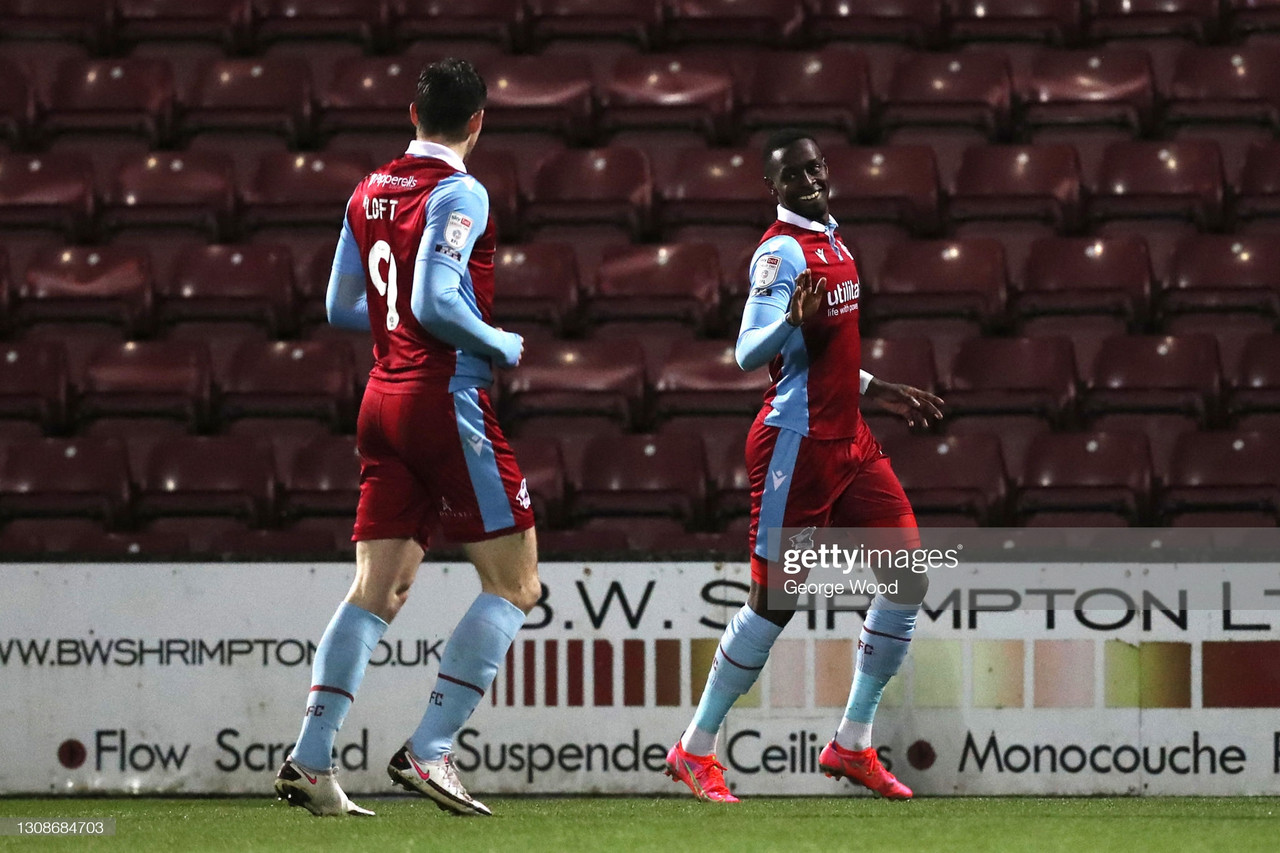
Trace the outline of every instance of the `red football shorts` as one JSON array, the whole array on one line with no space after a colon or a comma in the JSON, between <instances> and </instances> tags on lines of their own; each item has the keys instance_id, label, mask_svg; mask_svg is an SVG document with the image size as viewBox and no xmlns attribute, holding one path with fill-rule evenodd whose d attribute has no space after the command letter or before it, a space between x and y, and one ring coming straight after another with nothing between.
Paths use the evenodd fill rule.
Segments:
<instances>
[{"instance_id":1,"label":"red football shorts","mask_svg":"<svg viewBox=\"0 0 1280 853\"><path fill-rule=\"evenodd\" d=\"M466 389L455 392L415 389L407 393L389 392L385 383L370 382L362 401L357 424L357 444L361 459L361 488L353 540L412 538L427 546L431 530L438 525L447 539L461 543L476 542L531 528L535 524L526 482L498 425L488 393L482 389Z\"/></svg>"},{"instance_id":2,"label":"red football shorts","mask_svg":"<svg viewBox=\"0 0 1280 853\"><path fill-rule=\"evenodd\" d=\"M764 411L752 425L745 449L752 498L749 540L752 556L752 579L764 586L768 558L778 559L778 543L768 542L770 528L839 527L915 526L912 508L880 445L864 422L860 420L856 437L830 440L815 439L763 423Z\"/></svg>"}]
</instances>

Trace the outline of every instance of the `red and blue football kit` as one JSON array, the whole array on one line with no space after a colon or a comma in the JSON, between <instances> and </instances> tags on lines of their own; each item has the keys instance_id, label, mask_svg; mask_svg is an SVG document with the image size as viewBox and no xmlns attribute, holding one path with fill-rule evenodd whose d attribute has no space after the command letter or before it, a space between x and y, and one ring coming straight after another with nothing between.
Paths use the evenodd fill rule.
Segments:
<instances>
[{"instance_id":1,"label":"red and blue football kit","mask_svg":"<svg viewBox=\"0 0 1280 853\"><path fill-rule=\"evenodd\" d=\"M836 222L816 223L779 206L777 221L765 234L751 261L751 287L738 341L738 363L752 369L768 358L772 384L747 439L746 458L752 492L750 540L754 580L765 585L764 561L778 558L779 546L771 532L781 528L875 526L911 515L911 507L879 444L860 415L859 275L853 258L836 231ZM796 328L785 322L797 275L809 268L814 281L826 278L825 297L817 314Z\"/></svg>"},{"instance_id":2,"label":"red and blue football kit","mask_svg":"<svg viewBox=\"0 0 1280 853\"><path fill-rule=\"evenodd\" d=\"M404 155L368 176L356 189L349 203L329 287L328 306L332 323L372 328L375 360L359 415L356 435L363 470L354 539L414 538L425 544L437 522L450 540L471 543L533 526L528 490L511 450L497 424L488 393L494 360L510 365L519 355L519 338L489 325L494 289L495 228L489 215L487 194L452 149L416 140Z\"/></svg>"}]
</instances>

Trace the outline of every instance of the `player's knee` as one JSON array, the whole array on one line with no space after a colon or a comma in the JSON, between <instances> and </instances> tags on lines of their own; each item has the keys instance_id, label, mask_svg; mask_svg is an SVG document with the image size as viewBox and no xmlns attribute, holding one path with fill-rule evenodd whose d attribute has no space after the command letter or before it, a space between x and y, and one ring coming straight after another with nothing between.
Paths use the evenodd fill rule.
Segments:
<instances>
[{"instance_id":1,"label":"player's knee","mask_svg":"<svg viewBox=\"0 0 1280 853\"><path fill-rule=\"evenodd\" d=\"M529 613L538 603L542 595L542 586L540 580L536 576L507 586L498 590L498 594L525 613Z\"/></svg>"},{"instance_id":2,"label":"player's knee","mask_svg":"<svg viewBox=\"0 0 1280 853\"><path fill-rule=\"evenodd\" d=\"M895 579L897 588L895 592L887 596L893 601L906 604L918 604L924 601L929 587L929 581L927 573L904 573Z\"/></svg>"}]
</instances>

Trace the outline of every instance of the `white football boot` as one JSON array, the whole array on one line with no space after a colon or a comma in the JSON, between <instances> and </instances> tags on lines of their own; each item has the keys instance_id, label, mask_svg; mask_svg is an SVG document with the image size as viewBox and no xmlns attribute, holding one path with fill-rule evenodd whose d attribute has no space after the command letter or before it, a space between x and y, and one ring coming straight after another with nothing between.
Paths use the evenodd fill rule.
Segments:
<instances>
[{"instance_id":1,"label":"white football boot","mask_svg":"<svg viewBox=\"0 0 1280 853\"><path fill-rule=\"evenodd\" d=\"M285 800L291 806L302 806L316 816L374 816L374 812L357 806L348 798L336 780L337 767L324 771L316 771L303 767L290 756L278 771L273 787L279 798Z\"/></svg>"},{"instance_id":2,"label":"white football boot","mask_svg":"<svg viewBox=\"0 0 1280 853\"><path fill-rule=\"evenodd\" d=\"M440 809L462 815L492 816L491 810L481 802L470 795L460 781L450 754L445 754L441 759L434 761L424 761L417 758L406 743L392 758L387 768L388 775L395 784L430 798Z\"/></svg>"}]
</instances>

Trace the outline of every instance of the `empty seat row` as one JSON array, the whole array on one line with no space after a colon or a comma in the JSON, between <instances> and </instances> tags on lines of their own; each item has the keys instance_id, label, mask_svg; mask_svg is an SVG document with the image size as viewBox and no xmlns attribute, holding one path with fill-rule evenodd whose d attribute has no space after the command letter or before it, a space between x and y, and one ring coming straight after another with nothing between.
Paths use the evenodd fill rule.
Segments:
<instances>
[{"instance_id":1,"label":"empty seat row","mask_svg":"<svg viewBox=\"0 0 1280 853\"><path fill-rule=\"evenodd\" d=\"M1156 276L1147 246L1139 236L1043 238L1031 242L1021 271L1012 269L1005 245L991 236L898 241L887 247L879 266L861 266L864 334L889 320L938 317L964 319L976 324L975 331L1047 317L1097 315L1115 318L1120 329L1142 330L1153 316L1169 321L1193 313L1251 315L1268 324L1280 317L1280 260L1270 234L1188 235L1179 238L1168 255L1156 259L1166 273ZM41 322L91 321L114 324L133 336L187 321L235 321L255 324L274 336L322 322L333 245L325 240L309 258L295 258L285 244L181 244L168 270L153 269L152 253L138 245L52 246L35 252L24 269L11 271L0 247L0 329L19 330ZM495 322L542 325L561 334L616 322L663 322L686 327L687 333L736 334L753 244L745 243L736 258L722 258L714 244L695 242L636 245L615 242L602 248L593 275L583 278L573 245L549 241L514 245L497 252Z\"/></svg>"},{"instance_id":2,"label":"empty seat row","mask_svg":"<svg viewBox=\"0 0 1280 853\"><path fill-rule=\"evenodd\" d=\"M1268 42L1241 46L1188 46L1175 57L1168 79L1161 79L1142 49L1044 50L1015 66L998 50L902 54L888 73L873 74L867 54L836 47L812 52L753 51L736 48L675 54L630 55L594 63L588 55L494 57L477 61L489 85L488 131L533 130L585 145L629 129L682 128L725 143L764 128L795 124L828 128L851 139L870 140L898 128L920 125L970 126L994 140L1057 125L1112 126L1137 135L1202 123L1247 124L1274 131L1280 123L1269 95L1280 85L1280 47ZM407 113L425 57L348 57L334 60L331 80L315 79L303 58L272 57L211 59L194 72L195 80L181 93L168 60L156 57L60 61L44 85L28 81L20 66L5 60L0 69L11 83L0 103L0 129L13 141L33 145L69 133L125 132L166 147L208 131L269 131L297 146L338 133L407 129Z\"/></svg>"},{"instance_id":3,"label":"empty seat row","mask_svg":"<svg viewBox=\"0 0 1280 853\"><path fill-rule=\"evenodd\" d=\"M922 45L1013 39L1073 44L1081 39L1173 35L1204 39L1276 28L1271 7L1247 0L1136 3L1119 0L1039 0L1015 3L968 0L863 0L855 5L828 0L769 0L744 6L731 0L609 0L587 4L562 0L491 0L448 12L428 0L331 0L313 9L278 0L196 0L184 3L131 0L69 0L50 6L11 2L0 15L0 24L16 36L59 36L80 41L101 50L148 39L205 38L239 48L262 47L280 40L326 37L356 41L370 47L394 47L416 38L477 38L510 48L537 47L562 38L605 38L643 45L743 41L767 44L846 39L889 38Z\"/></svg>"},{"instance_id":4,"label":"empty seat row","mask_svg":"<svg viewBox=\"0 0 1280 853\"><path fill-rule=\"evenodd\" d=\"M1280 212L1280 143L1252 144L1232 187L1218 145L1208 138L1171 141L1120 141L1107 144L1094 174L1084 174L1075 148L1067 144L967 146L950 188L943 185L934 153L927 145L826 148L833 215L846 224L884 223L924 236L971 223L1017 221L1041 225L1047 233L1075 233L1083 227L1133 219L1166 218L1209 230L1268 221ZM127 157L108 172L110 184L99 194L91 160L72 152L0 155L0 225L57 231L76 240L158 226L196 229L216 239L296 225L339 227L354 187L378 165L363 150L318 153L270 152L260 156L253 174L237 180L231 158L215 152L157 152ZM525 191L514 155L492 147L473 154L472 170L489 191L492 213L504 239L536 234L551 226L587 226L614 229L622 240L640 240L705 226L767 227L775 215L761 181L760 152L747 149L677 148L671 167L657 171L642 149L620 145L597 149L560 149L542 159Z\"/></svg>"}]
</instances>

